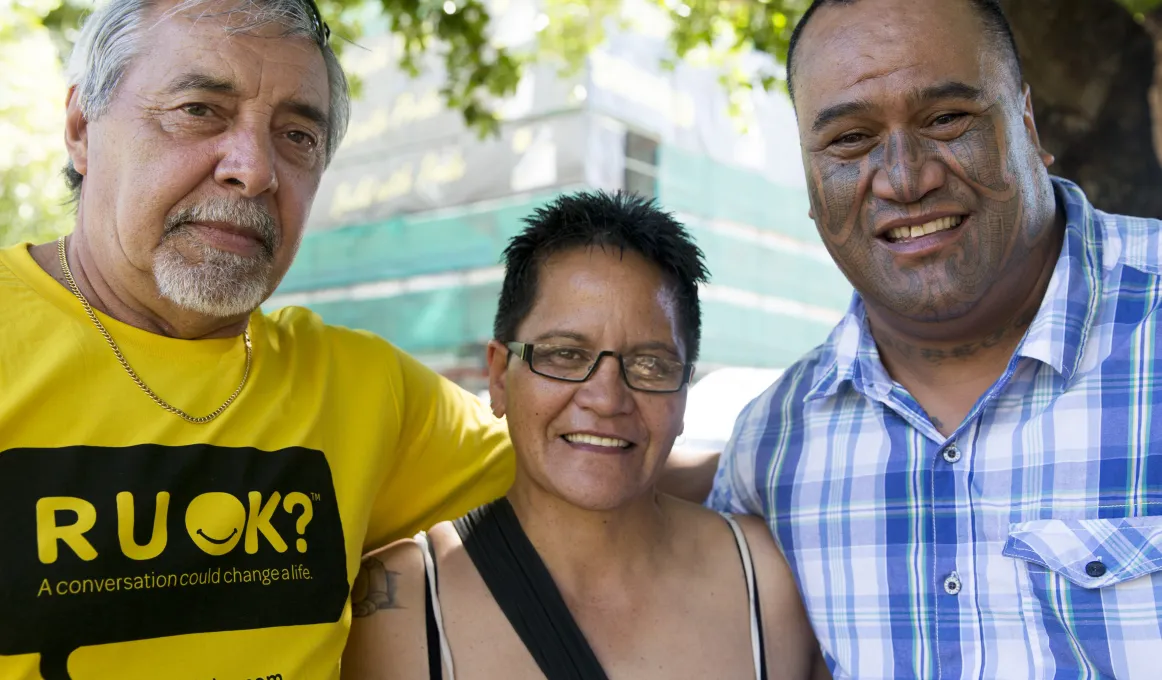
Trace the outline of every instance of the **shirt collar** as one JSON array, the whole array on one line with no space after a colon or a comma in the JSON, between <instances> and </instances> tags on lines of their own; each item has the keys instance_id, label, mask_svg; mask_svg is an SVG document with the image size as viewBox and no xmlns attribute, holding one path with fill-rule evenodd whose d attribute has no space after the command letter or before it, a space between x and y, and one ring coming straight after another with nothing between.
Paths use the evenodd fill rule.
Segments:
<instances>
[{"instance_id":1,"label":"shirt collar","mask_svg":"<svg viewBox=\"0 0 1162 680\"><path fill-rule=\"evenodd\" d=\"M1061 252L1039 310L1017 352L1021 356L1038 360L1052 367L1068 382L1080 367L1086 340L1096 317L1102 292L1104 244L1100 221L1095 210L1078 186L1064 179L1053 178L1059 207L1064 211L1066 224Z\"/></svg>"},{"instance_id":2,"label":"shirt collar","mask_svg":"<svg viewBox=\"0 0 1162 680\"><path fill-rule=\"evenodd\" d=\"M877 385L891 385L886 372L879 359L878 350L871 336L863 301L860 295L856 292L844 317L833 330L821 349L820 365L830 367L821 373L805 397L807 401L834 395L844 384L850 383L862 392L871 393L880 391Z\"/></svg>"},{"instance_id":3,"label":"shirt collar","mask_svg":"<svg viewBox=\"0 0 1162 680\"><path fill-rule=\"evenodd\" d=\"M1064 212L1066 226L1062 248L1040 308L1017 351L1018 355L1039 360L1054 368L1068 381L1076 372L1081 362L1086 339L1095 319L1101 294L1102 272L1102 234L1095 210L1077 185L1061 178L1051 177L1060 210ZM818 377L806 397L808 401L834 395L844 383L849 383L860 392L875 397L884 397L894 383L883 366L869 327L862 297L856 291L847 312L821 348L820 365L829 367L818 373Z\"/></svg>"}]
</instances>

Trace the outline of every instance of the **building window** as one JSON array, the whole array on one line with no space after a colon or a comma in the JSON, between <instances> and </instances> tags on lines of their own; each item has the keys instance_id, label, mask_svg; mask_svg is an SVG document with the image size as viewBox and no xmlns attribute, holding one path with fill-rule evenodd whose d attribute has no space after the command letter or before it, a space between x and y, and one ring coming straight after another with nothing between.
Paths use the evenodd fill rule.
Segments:
<instances>
[{"instance_id":1,"label":"building window","mask_svg":"<svg viewBox=\"0 0 1162 680\"><path fill-rule=\"evenodd\" d=\"M653 139L632 131L627 131L625 146L625 166L624 187L627 192L635 193L648 198L656 197L657 193L658 157L658 142Z\"/></svg>"}]
</instances>

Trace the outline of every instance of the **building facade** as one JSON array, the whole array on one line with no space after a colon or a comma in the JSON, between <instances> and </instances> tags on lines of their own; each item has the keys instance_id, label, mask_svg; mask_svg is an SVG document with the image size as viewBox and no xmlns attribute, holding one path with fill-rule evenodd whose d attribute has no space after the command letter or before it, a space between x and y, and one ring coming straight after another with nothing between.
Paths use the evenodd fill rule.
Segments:
<instances>
[{"instance_id":1,"label":"building facade","mask_svg":"<svg viewBox=\"0 0 1162 680\"><path fill-rule=\"evenodd\" d=\"M367 50L350 49L346 63L362 84L348 136L325 175L298 258L267 308L299 303L315 309L328 322L376 332L473 391L484 386L484 355L503 272L498 260L507 240L522 228L521 219L559 193L586 188L621 189L652 196L687 225L706 254L713 280L702 290L704 339L699 374L720 367L784 368L823 339L848 305L852 289L826 253L810 218L793 111L784 94L760 93L745 96L733 117L716 70L681 64L671 71L660 66L668 51L664 35L632 30L612 35L576 75L562 75L556 64L530 66L515 95L499 105L503 120L498 136L485 138L464 127L459 113L442 108L439 92L443 77L436 56L414 81L393 67L398 57L395 40L383 34L359 41ZM534 2L493 2L494 21L513 43L533 34L541 16Z\"/></svg>"}]
</instances>

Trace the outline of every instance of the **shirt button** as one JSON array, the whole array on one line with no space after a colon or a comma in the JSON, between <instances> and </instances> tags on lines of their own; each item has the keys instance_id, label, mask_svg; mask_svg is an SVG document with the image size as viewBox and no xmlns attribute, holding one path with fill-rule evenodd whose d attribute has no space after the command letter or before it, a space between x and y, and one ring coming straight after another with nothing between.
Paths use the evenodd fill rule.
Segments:
<instances>
[{"instance_id":1,"label":"shirt button","mask_svg":"<svg viewBox=\"0 0 1162 680\"><path fill-rule=\"evenodd\" d=\"M947 576L943 584L945 592L950 595L957 595L961 590L961 582L957 573L953 572Z\"/></svg>"},{"instance_id":2,"label":"shirt button","mask_svg":"<svg viewBox=\"0 0 1162 680\"><path fill-rule=\"evenodd\" d=\"M954 443L943 451L943 457L946 462L951 463L957 463L961 458L961 453Z\"/></svg>"},{"instance_id":3,"label":"shirt button","mask_svg":"<svg viewBox=\"0 0 1162 680\"><path fill-rule=\"evenodd\" d=\"M1095 578L1098 578L1106 574L1107 570L1106 566L1101 561L1095 560L1086 564L1085 570L1088 576Z\"/></svg>"}]
</instances>

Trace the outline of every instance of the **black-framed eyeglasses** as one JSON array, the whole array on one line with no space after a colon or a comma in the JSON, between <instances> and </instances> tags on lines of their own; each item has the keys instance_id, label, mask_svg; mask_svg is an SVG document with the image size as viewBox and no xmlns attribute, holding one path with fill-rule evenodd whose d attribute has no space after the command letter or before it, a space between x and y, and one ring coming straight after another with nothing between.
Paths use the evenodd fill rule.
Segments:
<instances>
[{"instance_id":1,"label":"black-framed eyeglasses","mask_svg":"<svg viewBox=\"0 0 1162 680\"><path fill-rule=\"evenodd\" d=\"M613 351L598 351L572 346L562 345L509 342L504 345L528 364L533 373L549 378L569 382L584 382L590 379L605 356L615 356L619 363L621 375L627 386L638 391L658 393L673 393L681 390L689 380L693 370L693 365L649 354L624 355Z\"/></svg>"},{"instance_id":2,"label":"black-framed eyeglasses","mask_svg":"<svg viewBox=\"0 0 1162 680\"><path fill-rule=\"evenodd\" d=\"M323 19L315 0L305 0L310 10L315 24L316 40L321 48L329 45L330 29Z\"/></svg>"}]
</instances>

